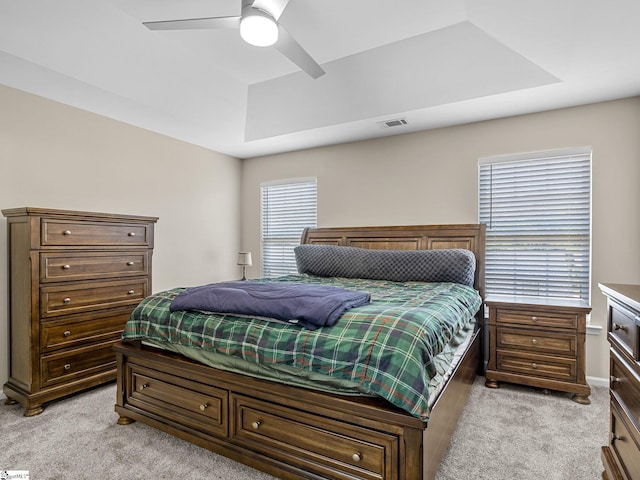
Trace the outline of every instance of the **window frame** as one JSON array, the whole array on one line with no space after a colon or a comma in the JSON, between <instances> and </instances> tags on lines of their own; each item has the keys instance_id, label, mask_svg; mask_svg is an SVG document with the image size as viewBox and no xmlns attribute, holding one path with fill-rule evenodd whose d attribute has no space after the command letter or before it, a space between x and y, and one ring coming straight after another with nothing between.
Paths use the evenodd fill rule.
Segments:
<instances>
[{"instance_id":1,"label":"window frame","mask_svg":"<svg viewBox=\"0 0 640 480\"><path fill-rule=\"evenodd\" d=\"M263 182L260 185L260 235L261 277L275 277L283 275L297 273L293 248L298 245L304 228L317 226L317 177L302 177ZM313 206L306 206L314 213L304 212L300 219L287 231L287 218L283 208L298 209L300 200L311 200ZM273 190L276 211L265 212L265 192ZM306 184L310 191L300 196L295 196L288 201L283 197L285 190L289 189L289 197L296 187L304 188ZM275 222L272 229L264 222L270 222L271 216ZM281 255L280 260L276 262L275 255ZM271 232L265 232L268 228Z\"/></svg>"},{"instance_id":2,"label":"window frame","mask_svg":"<svg viewBox=\"0 0 640 480\"><path fill-rule=\"evenodd\" d=\"M592 254L592 203L593 191L592 184L593 152L591 146L577 147L480 158L478 162L478 222L487 224L487 234L485 271L487 296L491 294L551 298L558 300L581 300L589 303L591 298ZM537 189L531 189L531 184L521 183L519 195L528 196L523 190L531 190L538 193L538 198L530 203L534 210L547 205L549 211L540 215L547 217L547 223L534 226L527 223L537 214L522 210L518 219L512 219L513 224L522 223L523 238L528 236L531 249L518 251L517 242L511 244L512 254L510 270L505 256L500 254L498 245L500 233L496 229L502 229L504 251L508 251L509 229L508 222L499 227L496 222L496 206L502 201L495 198L500 195L490 190L498 184L505 188L510 183L514 186L519 183L515 178L510 181L504 169L511 167L515 170L522 165L525 178L529 169L530 182L537 176L535 172L541 172L545 165L557 171L562 181L555 188L546 188L556 183L551 181ZM542 267L539 274L530 276L542 279L544 273L553 280L538 283L539 293L534 292L534 280L514 281L517 273L528 274L535 270L536 264ZM516 213L516 201L505 194L497 220ZM580 166L580 177L574 182L570 180L571 163ZM530 253L531 268L521 269L525 250ZM581 281L570 281L575 274L570 274L560 268L568 268L572 264ZM495 175L499 170L491 170L492 164L497 169L503 169L499 177L487 179L487 168ZM572 238L563 225L576 229ZM556 210L549 208L555 199L559 202L564 198L565 203L554 203ZM536 244L536 240L546 237L547 241ZM552 257L560 252L565 252L564 257ZM557 275L550 266L559 266ZM514 275L509 286L509 270ZM552 237L558 248L552 248ZM517 232L518 226L511 226L512 230ZM498 278L504 279L502 284L498 284ZM546 261L541 261L546 254ZM510 192L512 198L516 193ZM584 223L585 211L587 219Z\"/></svg>"}]
</instances>

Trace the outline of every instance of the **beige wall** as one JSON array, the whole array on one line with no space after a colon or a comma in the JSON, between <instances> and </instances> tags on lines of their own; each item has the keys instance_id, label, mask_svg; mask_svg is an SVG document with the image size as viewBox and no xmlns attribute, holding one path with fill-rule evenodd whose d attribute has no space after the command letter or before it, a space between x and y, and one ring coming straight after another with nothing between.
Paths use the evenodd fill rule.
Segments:
<instances>
[{"instance_id":1,"label":"beige wall","mask_svg":"<svg viewBox=\"0 0 640 480\"><path fill-rule=\"evenodd\" d=\"M640 97L542 113L240 161L236 159L12 89L0 85L0 208L28 206L159 216L154 257L153 291L233 278L239 274L234 259L239 247L254 251L254 266L259 264L259 186L261 181L316 176L319 190L318 223L322 226L477 222L477 158L486 156L587 145L593 146L593 325L605 324L605 301L597 286L598 281L640 283L640 254L635 241L640 235L640 191L635 187L640 177ZM0 384L8 378L8 328L6 306L7 276L6 256L0 253ZM607 377L607 344L603 333L587 337L588 376ZM0 221L0 252L6 252L6 222ZM259 276L259 266L249 268L250 276Z\"/></svg>"},{"instance_id":2,"label":"beige wall","mask_svg":"<svg viewBox=\"0 0 640 480\"><path fill-rule=\"evenodd\" d=\"M157 216L153 270L153 290L200 284L237 277L240 273L235 263L240 243L239 207L240 199L241 161L236 159L6 87L0 86L0 209L25 206ZM6 255L6 222L0 218L0 384L6 382L8 375L7 270Z\"/></svg>"},{"instance_id":3,"label":"beige wall","mask_svg":"<svg viewBox=\"0 0 640 480\"><path fill-rule=\"evenodd\" d=\"M409 134L246 160L243 164L242 210L244 247L254 252L255 264L259 265L259 182L278 179L316 176L318 180L318 225L324 226L453 223L477 223L477 162L479 157L580 146L593 146L593 162L592 325L605 325L606 303L597 286L598 282L640 283L640 249L637 244L640 233L640 190L637 186L640 179L640 97ZM587 336L587 376L601 378L608 377L607 343L604 332ZM260 275L257 265L250 272L252 276Z\"/></svg>"}]
</instances>

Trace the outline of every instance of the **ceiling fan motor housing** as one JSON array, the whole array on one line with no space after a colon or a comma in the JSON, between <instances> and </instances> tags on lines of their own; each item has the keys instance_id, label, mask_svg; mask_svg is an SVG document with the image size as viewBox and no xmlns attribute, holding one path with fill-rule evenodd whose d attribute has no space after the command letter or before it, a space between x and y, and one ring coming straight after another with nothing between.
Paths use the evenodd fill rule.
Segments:
<instances>
[{"instance_id":1,"label":"ceiling fan motor housing","mask_svg":"<svg viewBox=\"0 0 640 480\"><path fill-rule=\"evenodd\" d=\"M243 39L248 43L252 45L261 47L273 45L278 39L278 25L275 19L270 13L258 8L254 7L252 0L243 0L242 7L240 25L240 33Z\"/></svg>"}]
</instances>

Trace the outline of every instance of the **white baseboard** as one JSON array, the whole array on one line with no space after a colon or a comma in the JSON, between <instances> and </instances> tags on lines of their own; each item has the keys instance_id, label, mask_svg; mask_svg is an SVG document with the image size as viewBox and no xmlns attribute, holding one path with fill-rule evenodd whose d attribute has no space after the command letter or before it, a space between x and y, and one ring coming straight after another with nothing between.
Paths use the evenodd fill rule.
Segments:
<instances>
[{"instance_id":1,"label":"white baseboard","mask_svg":"<svg viewBox=\"0 0 640 480\"><path fill-rule=\"evenodd\" d=\"M607 378L595 377L587 376L586 379L589 384L593 386L604 387L608 387L609 385L609 379Z\"/></svg>"},{"instance_id":2,"label":"white baseboard","mask_svg":"<svg viewBox=\"0 0 640 480\"><path fill-rule=\"evenodd\" d=\"M603 326L598 325L594 325L588 324L586 327L586 334L589 335L600 335L604 330Z\"/></svg>"}]
</instances>

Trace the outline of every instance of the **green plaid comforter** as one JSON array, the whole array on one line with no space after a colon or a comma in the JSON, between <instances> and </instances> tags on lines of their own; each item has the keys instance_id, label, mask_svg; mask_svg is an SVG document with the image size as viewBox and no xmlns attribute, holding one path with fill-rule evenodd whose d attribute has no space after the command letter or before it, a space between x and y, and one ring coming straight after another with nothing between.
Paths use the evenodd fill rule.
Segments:
<instances>
[{"instance_id":1,"label":"green plaid comforter","mask_svg":"<svg viewBox=\"0 0 640 480\"><path fill-rule=\"evenodd\" d=\"M459 284L447 283L394 282L373 280L316 277L304 275L293 275L260 281L324 284L371 293L371 304L347 311L334 326L311 330L292 325L225 314L209 314L193 311L168 312L170 303L185 288L177 288L152 295L141 302L131 315L123 334L123 340L149 339L213 351L266 365L279 364L312 371L358 383L414 416L426 421L429 415L428 400L428 380L435 372L432 360L455 335L458 331L469 323L481 305L481 298L473 288Z\"/></svg>"}]
</instances>

